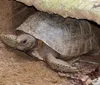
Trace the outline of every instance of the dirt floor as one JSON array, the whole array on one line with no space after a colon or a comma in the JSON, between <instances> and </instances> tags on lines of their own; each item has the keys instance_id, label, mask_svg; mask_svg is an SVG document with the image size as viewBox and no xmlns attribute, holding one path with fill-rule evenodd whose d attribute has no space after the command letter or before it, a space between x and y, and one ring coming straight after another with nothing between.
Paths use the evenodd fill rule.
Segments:
<instances>
[{"instance_id":1,"label":"dirt floor","mask_svg":"<svg viewBox=\"0 0 100 85\"><path fill-rule=\"evenodd\" d=\"M10 49L12 48L5 46L1 41L0 44L0 85L69 85L65 79L59 77L55 71L49 68L45 62L39 61L35 61L32 57L28 56L23 53L20 52L16 50ZM7 0L4 0L6 2L2 2L4 1L2 0L1 1L0 6L2 6L5 10L1 10L3 9L1 7L0 10L0 20L2 23L0 25L0 33L5 33L14 32L15 27L14 29L8 29L8 28L12 27L8 24L14 24L14 22L12 23L12 21L17 20L16 27L18 23L18 19L20 18L13 19L15 20L10 19L6 19L4 18L9 18L9 15L11 12L12 14L10 7L9 10L10 13L9 14L8 11L4 11L8 9L6 8L10 6L8 4L6 1ZM5 3L6 5L7 3L6 7L1 4L4 4ZM25 18L27 17L22 17ZM6 14L5 12L6 12L7 12ZM9 1L11 0L8 0ZM6 16L8 17L5 17Z\"/></svg>"},{"instance_id":2,"label":"dirt floor","mask_svg":"<svg viewBox=\"0 0 100 85\"><path fill-rule=\"evenodd\" d=\"M17 51L15 51L12 49L6 47L2 44L0 44L0 85L63 85L60 83L64 83L65 85L66 81L65 80L60 78L57 74L57 73L50 69L46 64L46 63L39 61L34 61L34 59L24 54Z\"/></svg>"}]
</instances>

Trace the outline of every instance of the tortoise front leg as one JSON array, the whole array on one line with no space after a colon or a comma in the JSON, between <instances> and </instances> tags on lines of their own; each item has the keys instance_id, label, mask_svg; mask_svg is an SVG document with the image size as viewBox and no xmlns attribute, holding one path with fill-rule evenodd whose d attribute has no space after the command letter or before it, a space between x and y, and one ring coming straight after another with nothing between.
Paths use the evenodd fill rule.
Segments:
<instances>
[{"instance_id":1,"label":"tortoise front leg","mask_svg":"<svg viewBox=\"0 0 100 85\"><path fill-rule=\"evenodd\" d=\"M73 67L66 62L62 60L56 58L56 57L49 53L46 59L48 60L46 60L48 64L52 69L62 72L77 72L79 70L75 67Z\"/></svg>"},{"instance_id":2,"label":"tortoise front leg","mask_svg":"<svg viewBox=\"0 0 100 85\"><path fill-rule=\"evenodd\" d=\"M0 39L7 45L11 47L16 49L17 45L17 38L18 36L10 34L2 34L1 36L0 34Z\"/></svg>"}]
</instances>

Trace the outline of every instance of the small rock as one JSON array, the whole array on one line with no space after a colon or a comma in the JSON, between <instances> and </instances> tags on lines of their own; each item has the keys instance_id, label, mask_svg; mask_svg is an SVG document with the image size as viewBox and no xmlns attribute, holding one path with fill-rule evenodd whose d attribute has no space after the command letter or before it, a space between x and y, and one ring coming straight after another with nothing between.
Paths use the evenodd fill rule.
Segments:
<instances>
[{"instance_id":1,"label":"small rock","mask_svg":"<svg viewBox=\"0 0 100 85\"><path fill-rule=\"evenodd\" d=\"M18 82L16 82L16 85L22 85Z\"/></svg>"},{"instance_id":2,"label":"small rock","mask_svg":"<svg viewBox=\"0 0 100 85\"><path fill-rule=\"evenodd\" d=\"M91 84L88 85L100 85L100 77L95 79L94 79Z\"/></svg>"}]
</instances>

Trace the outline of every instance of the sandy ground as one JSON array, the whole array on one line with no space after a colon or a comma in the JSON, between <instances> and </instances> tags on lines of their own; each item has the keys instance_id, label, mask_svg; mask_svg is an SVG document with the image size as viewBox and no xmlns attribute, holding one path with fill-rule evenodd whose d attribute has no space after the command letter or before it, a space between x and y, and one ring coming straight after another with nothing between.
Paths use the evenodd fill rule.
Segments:
<instances>
[{"instance_id":1,"label":"sandy ground","mask_svg":"<svg viewBox=\"0 0 100 85\"><path fill-rule=\"evenodd\" d=\"M58 76L57 73L50 69L46 64L46 63L39 61L35 61L33 58L26 55L22 53L6 47L2 44L0 44L0 85L61 85L63 84L61 83L66 84L66 81Z\"/></svg>"}]
</instances>

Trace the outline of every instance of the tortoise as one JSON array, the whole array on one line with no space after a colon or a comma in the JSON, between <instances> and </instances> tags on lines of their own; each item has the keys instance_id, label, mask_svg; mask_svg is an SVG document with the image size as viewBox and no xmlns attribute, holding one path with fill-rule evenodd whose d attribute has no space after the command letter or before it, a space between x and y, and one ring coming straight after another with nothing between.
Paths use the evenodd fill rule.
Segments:
<instances>
[{"instance_id":1,"label":"tortoise","mask_svg":"<svg viewBox=\"0 0 100 85\"><path fill-rule=\"evenodd\" d=\"M32 15L22 24L16 29L16 34L18 35L8 34L3 34L1 35L1 39L5 44L9 45L9 46L24 52L32 56L34 56L41 60L42 60L48 63L48 64L51 68L56 70L60 72L76 72L80 70L77 67L73 66L69 63L67 63L71 60L74 62L77 57L81 57L81 55L89 53L94 54L98 53L99 52L99 48L98 41L94 33L93 33L91 24L88 21L84 20L79 20L71 18L66 18L66 19L58 15L54 14L50 14L42 12L36 12L36 13Z\"/></svg>"}]
</instances>

